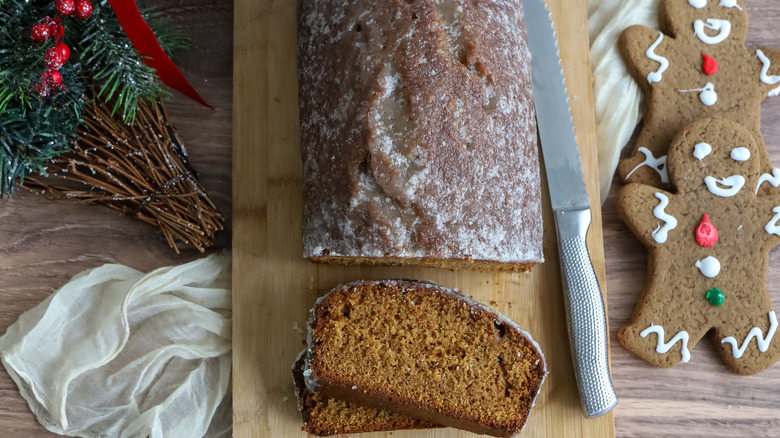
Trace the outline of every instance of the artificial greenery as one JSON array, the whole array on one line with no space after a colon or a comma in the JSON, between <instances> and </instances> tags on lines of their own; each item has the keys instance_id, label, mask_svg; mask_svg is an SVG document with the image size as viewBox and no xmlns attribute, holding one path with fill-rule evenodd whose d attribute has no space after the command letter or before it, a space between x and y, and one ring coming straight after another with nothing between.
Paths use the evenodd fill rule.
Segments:
<instances>
[{"instance_id":1,"label":"artificial greenery","mask_svg":"<svg viewBox=\"0 0 780 438\"><path fill-rule=\"evenodd\" d=\"M80 62L87 68L92 79L100 85L98 97L105 101L113 101L112 116L120 110L123 119L130 123L134 122L137 103L143 99L151 101L158 97L168 96L168 92L161 85L154 70L145 63L140 55L135 51L108 4L105 0L95 5L91 20L73 20L73 33L65 36L65 42L78 52ZM157 11L147 9L142 12L145 19L155 33L163 49L169 53L178 51L187 45L186 40L178 28L167 25L164 15Z\"/></svg>"},{"instance_id":2,"label":"artificial greenery","mask_svg":"<svg viewBox=\"0 0 780 438\"><path fill-rule=\"evenodd\" d=\"M112 103L112 115L118 114L128 125L134 122L138 103L142 100L153 100L167 95L167 91L162 87L154 70L149 67L135 49L105 0L95 0L91 17L85 20L68 17L61 18L66 32L63 41L71 50L70 60L60 70L66 90L47 98L40 98L33 90L45 68L44 54L54 43L33 44L30 37L32 26L56 15L53 0L0 0L0 196L12 194L15 183L31 172L46 174L46 164L53 156L67 151L75 136L76 128L83 123L84 92L89 86L98 89L97 99ZM178 29L166 24L163 14L147 9L141 9L164 49L169 53L185 46L186 42Z\"/></svg>"}]
</instances>

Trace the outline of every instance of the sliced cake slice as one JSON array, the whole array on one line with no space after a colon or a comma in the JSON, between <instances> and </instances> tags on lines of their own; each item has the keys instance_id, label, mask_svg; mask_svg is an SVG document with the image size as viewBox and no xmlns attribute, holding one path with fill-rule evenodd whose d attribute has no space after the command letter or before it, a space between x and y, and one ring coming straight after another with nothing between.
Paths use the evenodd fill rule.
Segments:
<instances>
[{"instance_id":1,"label":"sliced cake slice","mask_svg":"<svg viewBox=\"0 0 780 438\"><path fill-rule=\"evenodd\" d=\"M319 300L313 309L309 325L308 351L303 375L307 388L314 393L366 406L389 410L434 423L495 436L512 436L523 428L546 374L546 366L542 352L530 335L504 316L460 293L428 283L400 280L374 282L357 282L338 287Z\"/></svg>"},{"instance_id":2,"label":"sliced cake slice","mask_svg":"<svg viewBox=\"0 0 780 438\"><path fill-rule=\"evenodd\" d=\"M301 352L292 368L298 404L304 423L303 430L312 435L319 436L412 429L425 429L442 427L436 424L420 420L404 415L385 410L367 407L321 395L315 394L307 389L304 382L303 371L306 350Z\"/></svg>"}]
</instances>

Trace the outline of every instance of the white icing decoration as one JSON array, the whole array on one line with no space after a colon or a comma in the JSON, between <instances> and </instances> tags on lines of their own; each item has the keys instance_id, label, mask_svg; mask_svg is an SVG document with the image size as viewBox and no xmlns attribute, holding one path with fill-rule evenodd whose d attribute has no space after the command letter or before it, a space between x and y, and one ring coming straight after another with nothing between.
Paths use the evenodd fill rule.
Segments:
<instances>
[{"instance_id":1,"label":"white icing decoration","mask_svg":"<svg viewBox=\"0 0 780 438\"><path fill-rule=\"evenodd\" d=\"M780 226L778 226L778 221L780 221L780 206L774 208L773 211L775 214L773 218L767 223L765 227L765 231L770 234L780 235Z\"/></svg>"},{"instance_id":2,"label":"white icing decoration","mask_svg":"<svg viewBox=\"0 0 780 438\"><path fill-rule=\"evenodd\" d=\"M695 262L695 267L697 267L703 275L709 278L714 278L720 273L721 269L721 265L718 259L712 256L705 257L705 259Z\"/></svg>"},{"instance_id":3,"label":"white icing decoration","mask_svg":"<svg viewBox=\"0 0 780 438\"><path fill-rule=\"evenodd\" d=\"M705 142L703 142L695 145L693 156L699 160L701 160L708 156L712 151L711 145Z\"/></svg>"},{"instance_id":4,"label":"white icing decoration","mask_svg":"<svg viewBox=\"0 0 780 438\"><path fill-rule=\"evenodd\" d=\"M700 9L704 8L707 4L707 0L688 0L689 5L695 8Z\"/></svg>"},{"instance_id":5,"label":"white icing decoration","mask_svg":"<svg viewBox=\"0 0 780 438\"><path fill-rule=\"evenodd\" d=\"M664 38L663 33L659 32L659 36L655 42L650 46L646 52L646 56L652 60L660 63L660 66L657 71L649 73L647 77L648 82L653 83L661 82L663 73L668 69L669 65L668 59L655 53L655 49L659 46L663 39Z\"/></svg>"},{"instance_id":6,"label":"white icing decoration","mask_svg":"<svg viewBox=\"0 0 780 438\"><path fill-rule=\"evenodd\" d=\"M707 83L704 88L699 95L700 99L703 104L707 106L711 106L717 103L718 98L717 94L714 89L714 85L711 83Z\"/></svg>"},{"instance_id":7,"label":"white icing decoration","mask_svg":"<svg viewBox=\"0 0 780 438\"><path fill-rule=\"evenodd\" d=\"M755 194L758 194L759 189L761 185L765 182L769 182L772 186L776 187L780 186L780 169L774 168L771 174L765 173L760 176L756 187Z\"/></svg>"},{"instance_id":8,"label":"white icing decoration","mask_svg":"<svg viewBox=\"0 0 780 438\"><path fill-rule=\"evenodd\" d=\"M701 20L696 20L694 23L694 28L695 34L703 43L710 45L715 45L720 43L727 39L731 30L731 24L728 20L714 19L710 18L706 20L706 24ZM704 30L705 27L714 30L719 31L718 35L712 36L707 35Z\"/></svg>"},{"instance_id":9,"label":"white icing decoration","mask_svg":"<svg viewBox=\"0 0 780 438\"><path fill-rule=\"evenodd\" d=\"M719 5L723 7L730 8L735 8L735 6L738 10L742 11L742 8L738 5L737 0L720 0L720 1Z\"/></svg>"},{"instance_id":10,"label":"white icing decoration","mask_svg":"<svg viewBox=\"0 0 780 438\"><path fill-rule=\"evenodd\" d=\"M771 65L771 61L765 55L762 50L758 49L756 52L757 56L763 64L762 69L760 75L760 80L764 83L768 85L774 85L780 82L780 76L774 75L769 76L767 73ZM780 86L770 91L768 94L769 97L772 97L780 95Z\"/></svg>"},{"instance_id":11,"label":"white icing decoration","mask_svg":"<svg viewBox=\"0 0 780 438\"><path fill-rule=\"evenodd\" d=\"M634 168L625 178L627 180L638 169L643 166L647 166L655 170L659 174L662 183L667 184L669 183L668 173L666 169L666 164L667 156L665 155L655 158L651 151L645 147L641 147L637 150L645 155L645 160Z\"/></svg>"},{"instance_id":12,"label":"white icing decoration","mask_svg":"<svg viewBox=\"0 0 780 438\"><path fill-rule=\"evenodd\" d=\"M765 338L762 330L756 326L752 328L746 337L741 347L738 347L737 340L733 337L726 337L720 342L725 343L730 343L732 346L732 350L733 356L737 359L741 358L749 345L753 337L755 336L758 348L762 352L766 352L777 329L778 322L774 311L769 312L770 327Z\"/></svg>"},{"instance_id":13,"label":"white icing decoration","mask_svg":"<svg viewBox=\"0 0 780 438\"><path fill-rule=\"evenodd\" d=\"M699 96L702 103L707 106L711 106L717 103L718 98L717 94L714 89L714 86L710 83L707 84L709 85L703 89Z\"/></svg>"},{"instance_id":14,"label":"white icing decoration","mask_svg":"<svg viewBox=\"0 0 780 438\"><path fill-rule=\"evenodd\" d=\"M676 218L666 213L665 208L669 205L669 200L667 196L659 192L658 191L655 195L660 201L658 205L652 210L655 217L664 222L663 226L659 225L652 233L652 236L657 243L662 244L666 242L668 232L677 227L678 223Z\"/></svg>"},{"instance_id":15,"label":"white icing decoration","mask_svg":"<svg viewBox=\"0 0 780 438\"><path fill-rule=\"evenodd\" d=\"M743 147L739 147L733 149L730 154L731 158L736 161L740 161L744 162L749 160L751 156L749 149Z\"/></svg>"},{"instance_id":16,"label":"white icing decoration","mask_svg":"<svg viewBox=\"0 0 780 438\"><path fill-rule=\"evenodd\" d=\"M643 338L648 336L651 333L657 333L657 343L656 352L660 354L667 353L678 341L682 341L681 356L682 354L682 362L687 363L690 359L690 353L688 349L689 334L685 331L678 332L669 342L665 342L665 332L663 327L659 325L652 325L640 333Z\"/></svg>"},{"instance_id":17,"label":"white icing decoration","mask_svg":"<svg viewBox=\"0 0 780 438\"><path fill-rule=\"evenodd\" d=\"M723 197L731 197L736 195L743 187L746 181L744 177L740 175L734 175L721 179L717 179L711 176L705 176L704 181L708 189L712 194ZM727 187L725 188L720 187L721 185Z\"/></svg>"},{"instance_id":18,"label":"white icing decoration","mask_svg":"<svg viewBox=\"0 0 780 438\"><path fill-rule=\"evenodd\" d=\"M715 91L714 86L711 82L707 82L703 88L699 88L686 90L677 90L680 92L700 92L699 97L702 103L707 106L711 106L717 103L718 97Z\"/></svg>"}]
</instances>

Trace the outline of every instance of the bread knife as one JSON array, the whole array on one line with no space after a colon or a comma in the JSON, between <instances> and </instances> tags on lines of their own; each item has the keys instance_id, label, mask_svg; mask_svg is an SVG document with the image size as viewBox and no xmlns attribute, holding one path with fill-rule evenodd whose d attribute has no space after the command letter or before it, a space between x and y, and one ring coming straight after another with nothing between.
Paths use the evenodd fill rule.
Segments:
<instances>
[{"instance_id":1,"label":"bread knife","mask_svg":"<svg viewBox=\"0 0 780 438\"><path fill-rule=\"evenodd\" d=\"M557 233L569 337L575 374L585 417L592 418L602 416L616 406L618 402L611 379L608 360L608 340L606 314L604 300L587 247L586 237L591 223L591 210L585 184L557 40L551 16L543 0L523 0L528 44L531 54L534 99L539 135Z\"/></svg>"}]
</instances>

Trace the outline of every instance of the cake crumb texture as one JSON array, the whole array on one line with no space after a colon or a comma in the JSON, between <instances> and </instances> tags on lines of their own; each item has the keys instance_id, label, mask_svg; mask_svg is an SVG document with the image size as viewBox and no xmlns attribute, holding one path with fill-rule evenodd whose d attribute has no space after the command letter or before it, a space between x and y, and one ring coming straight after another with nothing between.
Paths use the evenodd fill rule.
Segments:
<instances>
[{"instance_id":1,"label":"cake crumb texture","mask_svg":"<svg viewBox=\"0 0 780 438\"><path fill-rule=\"evenodd\" d=\"M308 363L312 378L320 385L319 392L328 393L369 406L378 403L393 410L448 426L499 436L509 436L522 430L546 373L546 365L538 345L516 325L501 315L458 293L426 283L406 281L353 283L334 290L315 307L311 327Z\"/></svg>"},{"instance_id":2,"label":"cake crumb texture","mask_svg":"<svg viewBox=\"0 0 780 438\"><path fill-rule=\"evenodd\" d=\"M441 426L389 411L359 405L330 397L319 395L308 390L305 386L303 376L304 356L300 355L293 368L293 372L299 409L302 415L304 424L303 428L307 433L317 436L327 436L341 434L416 429L437 428Z\"/></svg>"}]
</instances>

